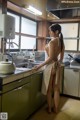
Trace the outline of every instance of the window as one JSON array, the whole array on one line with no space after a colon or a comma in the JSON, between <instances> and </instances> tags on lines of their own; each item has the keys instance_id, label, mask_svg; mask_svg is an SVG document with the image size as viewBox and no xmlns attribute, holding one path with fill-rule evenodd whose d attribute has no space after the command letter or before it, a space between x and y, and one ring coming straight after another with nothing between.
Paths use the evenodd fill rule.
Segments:
<instances>
[{"instance_id":1,"label":"window","mask_svg":"<svg viewBox=\"0 0 80 120\"><path fill-rule=\"evenodd\" d=\"M30 49L36 49L36 39L34 38L21 36L21 49L27 49L25 48Z\"/></svg>"},{"instance_id":2,"label":"window","mask_svg":"<svg viewBox=\"0 0 80 120\"><path fill-rule=\"evenodd\" d=\"M80 50L80 39L79 41L79 52Z\"/></svg>"},{"instance_id":3,"label":"window","mask_svg":"<svg viewBox=\"0 0 80 120\"><path fill-rule=\"evenodd\" d=\"M29 50L34 49L36 49L36 41L37 27L37 22L34 21L20 15L18 15L14 13L8 12L7 14L12 16L15 17L15 35L16 33L15 38L16 39L10 40L11 43L9 47L9 40L7 40L6 48L11 50L12 48L12 50L16 49L17 50L22 49L22 50L26 49L24 50L29 49L27 50L31 49Z\"/></svg>"},{"instance_id":4,"label":"window","mask_svg":"<svg viewBox=\"0 0 80 120\"><path fill-rule=\"evenodd\" d=\"M72 50L76 51L77 49L77 40L73 39L64 39L65 49L66 50Z\"/></svg>"},{"instance_id":5,"label":"window","mask_svg":"<svg viewBox=\"0 0 80 120\"><path fill-rule=\"evenodd\" d=\"M35 35L36 37L36 22L33 21L26 18L23 18L22 16L21 23L21 33L30 34L31 35Z\"/></svg>"},{"instance_id":6,"label":"window","mask_svg":"<svg viewBox=\"0 0 80 120\"><path fill-rule=\"evenodd\" d=\"M79 41L78 36L79 38L78 34L78 30L79 24L77 23L64 23L66 24L61 24L62 30L64 41L65 46L65 50L74 51L75 51L79 50L78 45L77 47L78 43L78 39Z\"/></svg>"},{"instance_id":7,"label":"window","mask_svg":"<svg viewBox=\"0 0 80 120\"><path fill-rule=\"evenodd\" d=\"M62 30L62 31L64 38L73 38L78 36L78 23L68 23L64 24L61 24Z\"/></svg>"},{"instance_id":8,"label":"window","mask_svg":"<svg viewBox=\"0 0 80 120\"><path fill-rule=\"evenodd\" d=\"M80 23L79 25L79 52L80 50Z\"/></svg>"},{"instance_id":9,"label":"window","mask_svg":"<svg viewBox=\"0 0 80 120\"><path fill-rule=\"evenodd\" d=\"M36 49L36 33L37 29L36 31L37 27L37 23L36 22L23 17L22 16L21 23L21 34L22 32L21 37L21 49ZM23 33L27 35L25 36L23 36Z\"/></svg>"}]
</instances>

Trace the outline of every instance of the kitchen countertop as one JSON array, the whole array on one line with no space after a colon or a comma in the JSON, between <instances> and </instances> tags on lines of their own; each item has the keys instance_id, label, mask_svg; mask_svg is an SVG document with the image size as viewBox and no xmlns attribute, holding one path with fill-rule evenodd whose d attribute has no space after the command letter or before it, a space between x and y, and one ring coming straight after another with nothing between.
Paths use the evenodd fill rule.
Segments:
<instances>
[{"instance_id":1,"label":"kitchen countertop","mask_svg":"<svg viewBox=\"0 0 80 120\"><path fill-rule=\"evenodd\" d=\"M66 69L73 69L80 70L80 67L72 66L69 65L64 67Z\"/></svg>"},{"instance_id":2,"label":"kitchen countertop","mask_svg":"<svg viewBox=\"0 0 80 120\"><path fill-rule=\"evenodd\" d=\"M13 74L3 75L5 74L0 74L0 84L3 85L4 85L11 82L15 81L19 79L21 79L28 76L38 72L43 71L45 67L43 67L37 71L36 71L32 69L19 67L16 67L16 69L14 73ZM62 66L64 66L63 63ZM68 68L70 68L69 65ZM67 68L67 67L66 66L66 68Z\"/></svg>"},{"instance_id":3,"label":"kitchen countertop","mask_svg":"<svg viewBox=\"0 0 80 120\"><path fill-rule=\"evenodd\" d=\"M37 71L33 70L34 69L24 68L16 68L15 72L13 74L3 75L5 74L0 74L0 84L5 85L6 84L14 81L28 76L35 73L42 71L43 71L44 67L43 67Z\"/></svg>"}]
</instances>

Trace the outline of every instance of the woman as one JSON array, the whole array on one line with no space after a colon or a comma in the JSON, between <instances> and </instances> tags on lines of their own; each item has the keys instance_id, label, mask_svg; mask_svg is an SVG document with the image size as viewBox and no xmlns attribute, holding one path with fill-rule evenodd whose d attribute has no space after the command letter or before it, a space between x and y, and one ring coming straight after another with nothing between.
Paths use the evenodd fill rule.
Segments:
<instances>
[{"instance_id":1,"label":"woman","mask_svg":"<svg viewBox=\"0 0 80 120\"><path fill-rule=\"evenodd\" d=\"M44 66L45 64L46 66L44 70L44 79L42 85L42 93L45 95L47 95L48 108L48 112L51 113L52 107L52 91L54 91L54 101L53 99L54 105L54 110L57 114L58 110L59 103L60 85L60 63L62 62L64 54L64 49L63 36L61 32L61 26L58 24L52 24L49 28L49 32L51 39L51 40L47 45L45 48L46 51L48 55L48 58L41 64L37 66L35 66L36 71L37 70Z\"/></svg>"}]
</instances>

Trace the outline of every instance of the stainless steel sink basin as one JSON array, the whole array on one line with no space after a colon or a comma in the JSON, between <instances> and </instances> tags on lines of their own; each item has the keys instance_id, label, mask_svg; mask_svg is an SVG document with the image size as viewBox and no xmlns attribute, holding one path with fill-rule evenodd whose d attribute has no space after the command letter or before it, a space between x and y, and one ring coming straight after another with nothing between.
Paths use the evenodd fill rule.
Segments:
<instances>
[{"instance_id":1,"label":"stainless steel sink basin","mask_svg":"<svg viewBox=\"0 0 80 120\"><path fill-rule=\"evenodd\" d=\"M27 61L29 62L24 62L16 64L16 67L23 68L25 68L30 69L36 65L40 64L44 61L33 61L35 62Z\"/></svg>"},{"instance_id":2,"label":"stainless steel sink basin","mask_svg":"<svg viewBox=\"0 0 80 120\"><path fill-rule=\"evenodd\" d=\"M33 62L28 62L27 67L30 68L35 67L33 66L38 65L42 63L42 61L35 61Z\"/></svg>"},{"instance_id":3,"label":"stainless steel sink basin","mask_svg":"<svg viewBox=\"0 0 80 120\"><path fill-rule=\"evenodd\" d=\"M27 71L32 70L30 68L26 68L20 67L18 68L17 66L16 70L19 71Z\"/></svg>"}]
</instances>

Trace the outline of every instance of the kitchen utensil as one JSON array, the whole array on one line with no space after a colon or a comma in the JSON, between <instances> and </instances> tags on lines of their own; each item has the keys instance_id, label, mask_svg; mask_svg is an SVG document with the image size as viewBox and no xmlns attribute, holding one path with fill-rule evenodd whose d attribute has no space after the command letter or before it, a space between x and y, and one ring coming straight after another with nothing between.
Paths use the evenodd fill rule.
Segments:
<instances>
[{"instance_id":1,"label":"kitchen utensil","mask_svg":"<svg viewBox=\"0 0 80 120\"><path fill-rule=\"evenodd\" d=\"M9 74L14 73L15 69L15 64L11 61L5 60L7 61L0 61L0 74Z\"/></svg>"}]
</instances>

